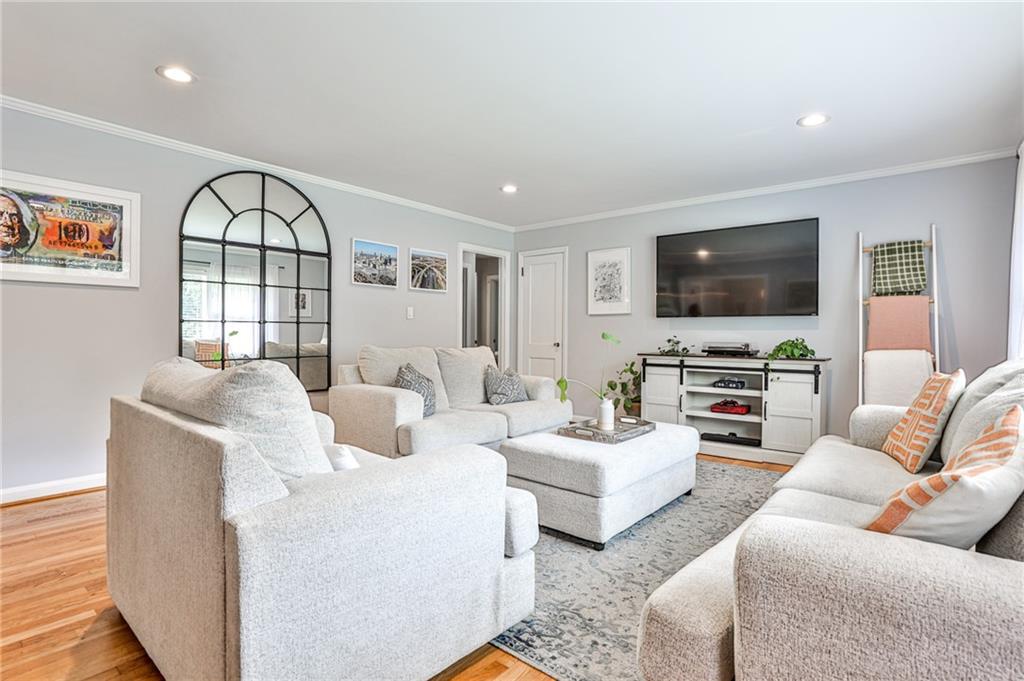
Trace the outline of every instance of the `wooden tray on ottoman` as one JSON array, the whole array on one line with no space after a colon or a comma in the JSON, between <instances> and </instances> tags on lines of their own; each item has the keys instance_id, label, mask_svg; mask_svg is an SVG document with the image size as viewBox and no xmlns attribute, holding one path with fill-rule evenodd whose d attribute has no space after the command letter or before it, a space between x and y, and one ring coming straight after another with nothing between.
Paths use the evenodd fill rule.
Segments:
<instances>
[{"instance_id":1,"label":"wooden tray on ottoman","mask_svg":"<svg viewBox=\"0 0 1024 681\"><path fill-rule=\"evenodd\" d=\"M597 427L598 419L593 419L559 428L557 433L563 436L606 444L620 444L655 430L657 424L635 417L615 417L615 429L611 431L602 430Z\"/></svg>"}]
</instances>

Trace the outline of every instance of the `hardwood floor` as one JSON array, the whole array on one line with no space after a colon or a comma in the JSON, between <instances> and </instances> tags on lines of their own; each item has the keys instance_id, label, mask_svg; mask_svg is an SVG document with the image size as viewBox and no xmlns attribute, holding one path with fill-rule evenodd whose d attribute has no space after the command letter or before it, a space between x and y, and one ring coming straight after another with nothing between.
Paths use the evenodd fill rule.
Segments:
<instances>
[{"instance_id":1,"label":"hardwood floor","mask_svg":"<svg viewBox=\"0 0 1024 681\"><path fill-rule=\"evenodd\" d=\"M116 609L106 589L105 522L105 492L101 490L0 508L0 677L5 681L36 681L46 679L69 681L149 680L162 678ZM487 644L435 677L433 681L544 681L552 678L493 646ZM701 455L701 459L784 472L789 467L776 464L757 464Z\"/></svg>"}]
</instances>

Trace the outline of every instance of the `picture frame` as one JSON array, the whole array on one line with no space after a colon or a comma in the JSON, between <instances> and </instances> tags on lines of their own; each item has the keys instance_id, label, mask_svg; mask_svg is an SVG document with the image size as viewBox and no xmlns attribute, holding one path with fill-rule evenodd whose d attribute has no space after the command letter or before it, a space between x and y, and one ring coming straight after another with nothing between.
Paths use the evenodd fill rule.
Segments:
<instances>
[{"instance_id":1,"label":"picture frame","mask_svg":"<svg viewBox=\"0 0 1024 681\"><path fill-rule=\"evenodd\" d=\"M358 238L352 238L351 273L351 283L358 285L384 288L397 289L400 273L400 250L397 245Z\"/></svg>"},{"instance_id":2,"label":"picture frame","mask_svg":"<svg viewBox=\"0 0 1024 681\"><path fill-rule=\"evenodd\" d=\"M409 290L436 293L448 293L448 253L416 248L409 248L409 269L408 286Z\"/></svg>"},{"instance_id":3,"label":"picture frame","mask_svg":"<svg viewBox=\"0 0 1024 681\"><path fill-rule=\"evenodd\" d=\"M587 312L590 316L627 314L631 314L631 250L629 246L588 251L587 256Z\"/></svg>"},{"instance_id":4,"label":"picture frame","mask_svg":"<svg viewBox=\"0 0 1024 681\"><path fill-rule=\"evenodd\" d=\"M29 174L3 169L0 173L0 280L9 281L127 287L139 288L140 284L141 218L141 197L139 193Z\"/></svg>"},{"instance_id":5,"label":"picture frame","mask_svg":"<svg viewBox=\"0 0 1024 681\"><path fill-rule=\"evenodd\" d=\"M294 296L289 297L288 316L293 318L300 317L312 317L312 291L309 289L298 289Z\"/></svg>"}]
</instances>

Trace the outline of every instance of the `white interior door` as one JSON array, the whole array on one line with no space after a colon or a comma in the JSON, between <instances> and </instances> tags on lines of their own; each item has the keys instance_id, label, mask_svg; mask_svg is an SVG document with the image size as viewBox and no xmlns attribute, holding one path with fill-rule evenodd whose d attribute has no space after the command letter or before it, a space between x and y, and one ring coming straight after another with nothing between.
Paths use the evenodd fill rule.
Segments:
<instances>
[{"instance_id":1,"label":"white interior door","mask_svg":"<svg viewBox=\"0 0 1024 681\"><path fill-rule=\"evenodd\" d=\"M564 325L565 299L564 278L566 265L564 252L523 255L519 290L521 338L522 342L520 372L529 375L547 376L556 379L564 375L564 346L565 332Z\"/></svg>"}]
</instances>

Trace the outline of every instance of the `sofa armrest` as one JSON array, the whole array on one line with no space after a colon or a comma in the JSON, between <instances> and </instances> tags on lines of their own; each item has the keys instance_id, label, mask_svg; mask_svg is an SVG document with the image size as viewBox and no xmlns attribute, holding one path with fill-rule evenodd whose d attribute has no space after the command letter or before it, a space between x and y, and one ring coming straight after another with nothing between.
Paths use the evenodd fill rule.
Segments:
<instances>
[{"instance_id":1,"label":"sofa armrest","mask_svg":"<svg viewBox=\"0 0 1024 681\"><path fill-rule=\"evenodd\" d=\"M335 427L333 419L327 414L317 411L313 412L316 426L321 444L334 444Z\"/></svg>"},{"instance_id":2,"label":"sofa armrest","mask_svg":"<svg viewBox=\"0 0 1024 681\"><path fill-rule=\"evenodd\" d=\"M510 557L516 557L532 549L539 540L539 529L537 503L533 494L528 491L516 488L506 487L505 492L505 556Z\"/></svg>"},{"instance_id":3,"label":"sofa armrest","mask_svg":"<svg viewBox=\"0 0 1024 681\"><path fill-rule=\"evenodd\" d=\"M397 428L406 423L422 420L423 414L423 397L416 392L399 388L362 384L333 386L329 391L329 413L335 425L335 440L341 443L352 444L369 451L394 458L399 456L397 433Z\"/></svg>"},{"instance_id":4,"label":"sofa armrest","mask_svg":"<svg viewBox=\"0 0 1024 681\"><path fill-rule=\"evenodd\" d=\"M555 399L559 397L559 392L554 380L548 377L523 375L521 379L524 387L530 400L544 400Z\"/></svg>"},{"instance_id":5,"label":"sofa armrest","mask_svg":"<svg viewBox=\"0 0 1024 681\"><path fill-rule=\"evenodd\" d=\"M858 446L876 450L880 450L889 433L906 413L906 407L883 405L861 405L854 409L850 417L849 426L851 442Z\"/></svg>"},{"instance_id":6,"label":"sofa armrest","mask_svg":"<svg viewBox=\"0 0 1024 681\"><path fill-rule=\"evenodd\" d=\"M424 678L438 670L437 649L432 645L403 647L401 655L377 655L373 651L396 650L403 642L420 641L431 631L442 632L439 645L476 647L462 638L486 640L500 632L493 609L504 560L505 460L493 451L471 444L348 471L308 476L292 483L290 496L232 517L225 525L229 662L240 659L245 666L242 679L329 678L340 676L353 679Z\"/></svg>"},{"instance_id":7,"label":"sofa armrest","mask_svg":"<svg viewBox=\"0 0 1024 681\"><path fill-rule=\"evenodd\" d=\"M1024 679L1024 563L901 537L779 516L754 517L737 545L735 568L736 616L736 676L746 681L773 680L861 679L870 680L923 678L962 679Z\"/></svg>"}]
</instances>

